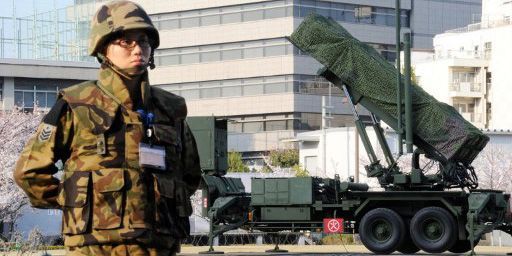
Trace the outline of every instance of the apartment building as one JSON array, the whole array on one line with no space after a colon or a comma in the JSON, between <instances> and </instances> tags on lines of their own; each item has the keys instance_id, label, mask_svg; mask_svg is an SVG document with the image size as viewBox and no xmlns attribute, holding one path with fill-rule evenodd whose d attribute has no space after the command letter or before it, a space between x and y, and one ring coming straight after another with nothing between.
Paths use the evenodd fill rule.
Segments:
<instances>
[{"instance_id":1,"label":"apartment building","mask_svg":"<svg viewBox=\"0 0 512 256\"><path fill-rule=\"evenodd\" d=\"M434 37L434 53L430 59L415 63L416 74L419 78L419 84L430 93L434 95L437 99L453 106L468 120L481 129L507 130L512 127L512 119L508 118L508 112L511 108L509 83L512 79L508 64L512 58L512 52L510 48L512 44L512 25L510 19L512 12L512 2L501 0L483 0L482 21L460 28L447 31Z\"/></svg>"}]
</instances>

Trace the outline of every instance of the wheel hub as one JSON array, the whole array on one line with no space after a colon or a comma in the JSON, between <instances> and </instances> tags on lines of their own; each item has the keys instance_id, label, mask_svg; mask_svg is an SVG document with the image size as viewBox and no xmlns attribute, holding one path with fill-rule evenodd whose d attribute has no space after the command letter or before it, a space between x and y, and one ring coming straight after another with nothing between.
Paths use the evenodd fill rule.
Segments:
<instances>
[{"instance_id":1,"label":"wheel hub","mask_svg":"<svg viewBox=\"0 0 512 256\"><path fill-rule=\"evenodd\" d=\"M424 233L427 239L432 240L437 240L441 238L444 232L444 230L443 226L438 220L432 219L426 219L423 226Z\"/></svg>"},{"instance_id":2,"label":"wheel hub","mask_svg":"<svg viewBox=\"0 0 512 256\"><path fill-rule=\"evenodd\" d=\"M391 237L392 229L390 223L387 222L382 220L378 220L380 221L376 221L374 224L373 232L372 232L375 239L376 240L380 242L383 242L387 240Z\"/></svg>"}]
</instances>

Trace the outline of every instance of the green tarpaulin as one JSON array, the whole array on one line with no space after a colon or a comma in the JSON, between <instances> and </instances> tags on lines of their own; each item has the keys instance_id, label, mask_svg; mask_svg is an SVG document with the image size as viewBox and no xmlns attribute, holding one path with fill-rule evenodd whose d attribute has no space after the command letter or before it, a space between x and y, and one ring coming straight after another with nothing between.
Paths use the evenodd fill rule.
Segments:
<instances>
[{"instance_id":1,"label":"green tarpaulin","mask_svg":"<svg viewBox=\"0 0 512 256\"><path fill-rule=\"evenodd\" d=\"M397 103L396 68L387 61L374 49L370 46L361 42L348 33L342 26L332 19L315 14L311 14L304 20L291 36L292 43L312 56L338 77L346 85L354 92L360 94L380 110L388 114L396 120L398 115L397 110ZM426 146L427 154L433 148L448 161L470 164L490 139L478 129L462 117L453 107L438 101L418 86L412 84L412 100L414 144ZM438 86L447 86L445 83Z\"/></svg>"}]
</instances>

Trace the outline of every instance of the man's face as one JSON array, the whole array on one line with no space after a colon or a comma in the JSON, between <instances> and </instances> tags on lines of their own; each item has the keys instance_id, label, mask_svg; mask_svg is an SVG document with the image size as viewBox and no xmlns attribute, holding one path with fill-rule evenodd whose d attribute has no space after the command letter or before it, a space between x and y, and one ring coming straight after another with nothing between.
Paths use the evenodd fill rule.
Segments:
<instances>
[{"instance_id":1,"label":"man's face","mask_svg":"<svg viewBox=\"0 0 512 256\"><path fill-rule=\"evenodd\" d=\"M141 70L138 68L144 68L148 64L151 50L150 42L146 33L142 30L131 30L126 32L120 37L111 41L107 47L105 55L113 64L122 69L133 70Z\"/></svg>"}]
</instances>

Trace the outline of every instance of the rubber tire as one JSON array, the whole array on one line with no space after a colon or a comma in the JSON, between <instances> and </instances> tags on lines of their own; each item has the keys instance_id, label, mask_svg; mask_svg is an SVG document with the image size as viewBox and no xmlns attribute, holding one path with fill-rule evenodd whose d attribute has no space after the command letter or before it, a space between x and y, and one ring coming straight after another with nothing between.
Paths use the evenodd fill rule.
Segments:
<instances>
[{"instance_id":1,"label":"rubber tire","mask_svg":"<svg viewBox=\"0 0 512 256\"><path fill-rule=\"evenodd\" d=\"M471 250L471 246L469 240L457 240L455 244L449 249L450 252L455 253L465 253ZM476 248L477 244L478 246L479 240L476 240L474 245Z\"/></svg>"},{"instance_id":2,"label":"rubber tire","mask_svg":"<svg viewBox=\"0 0 512 256\"><path fill-rule=\"evenodd\" d=\"M389 254L395 251L404 239L405 229L405 225L401 217L397 213L390 209L384 208L376 208L365 214L361 220L359 227L359 231L360 239L367 249L377 254ZM372 229L374 224L377 224L376 221L385 222L392 228L390 236L386 241L380 242L378 240L373 234Z\"/></svg>"},{"instance_id":3,"label":"rubber tire","mask_svg":"<svg viewBox=\"0 0 512 256\"><path fill-rule=\"evenodd\" d=\"M409 232L409 228L406 227L405 232L407 232L404 237L404 239L401 245L398 246L397 251L403 254L414 254L420 250L414 243L411 237Z\"/></svg>"},{"instance_id":4,"label":"rubber tire","mask_svg":"<svg viewBox=\"0 0 512 256\"><path fill-rule=\"evenodd\" d=\"M441 253L453 247L457 239L457 228L456 223L451 214L444 209L439 207L427 207L418 211L411 220L410 229L411 237L416 246L417 246L422 250L429 253ZM429 239L422 228L423 222L430 219L433 220L440 224L444 232L443 231L439 238L435 240Z\"/></svg>"}]
</instances>

